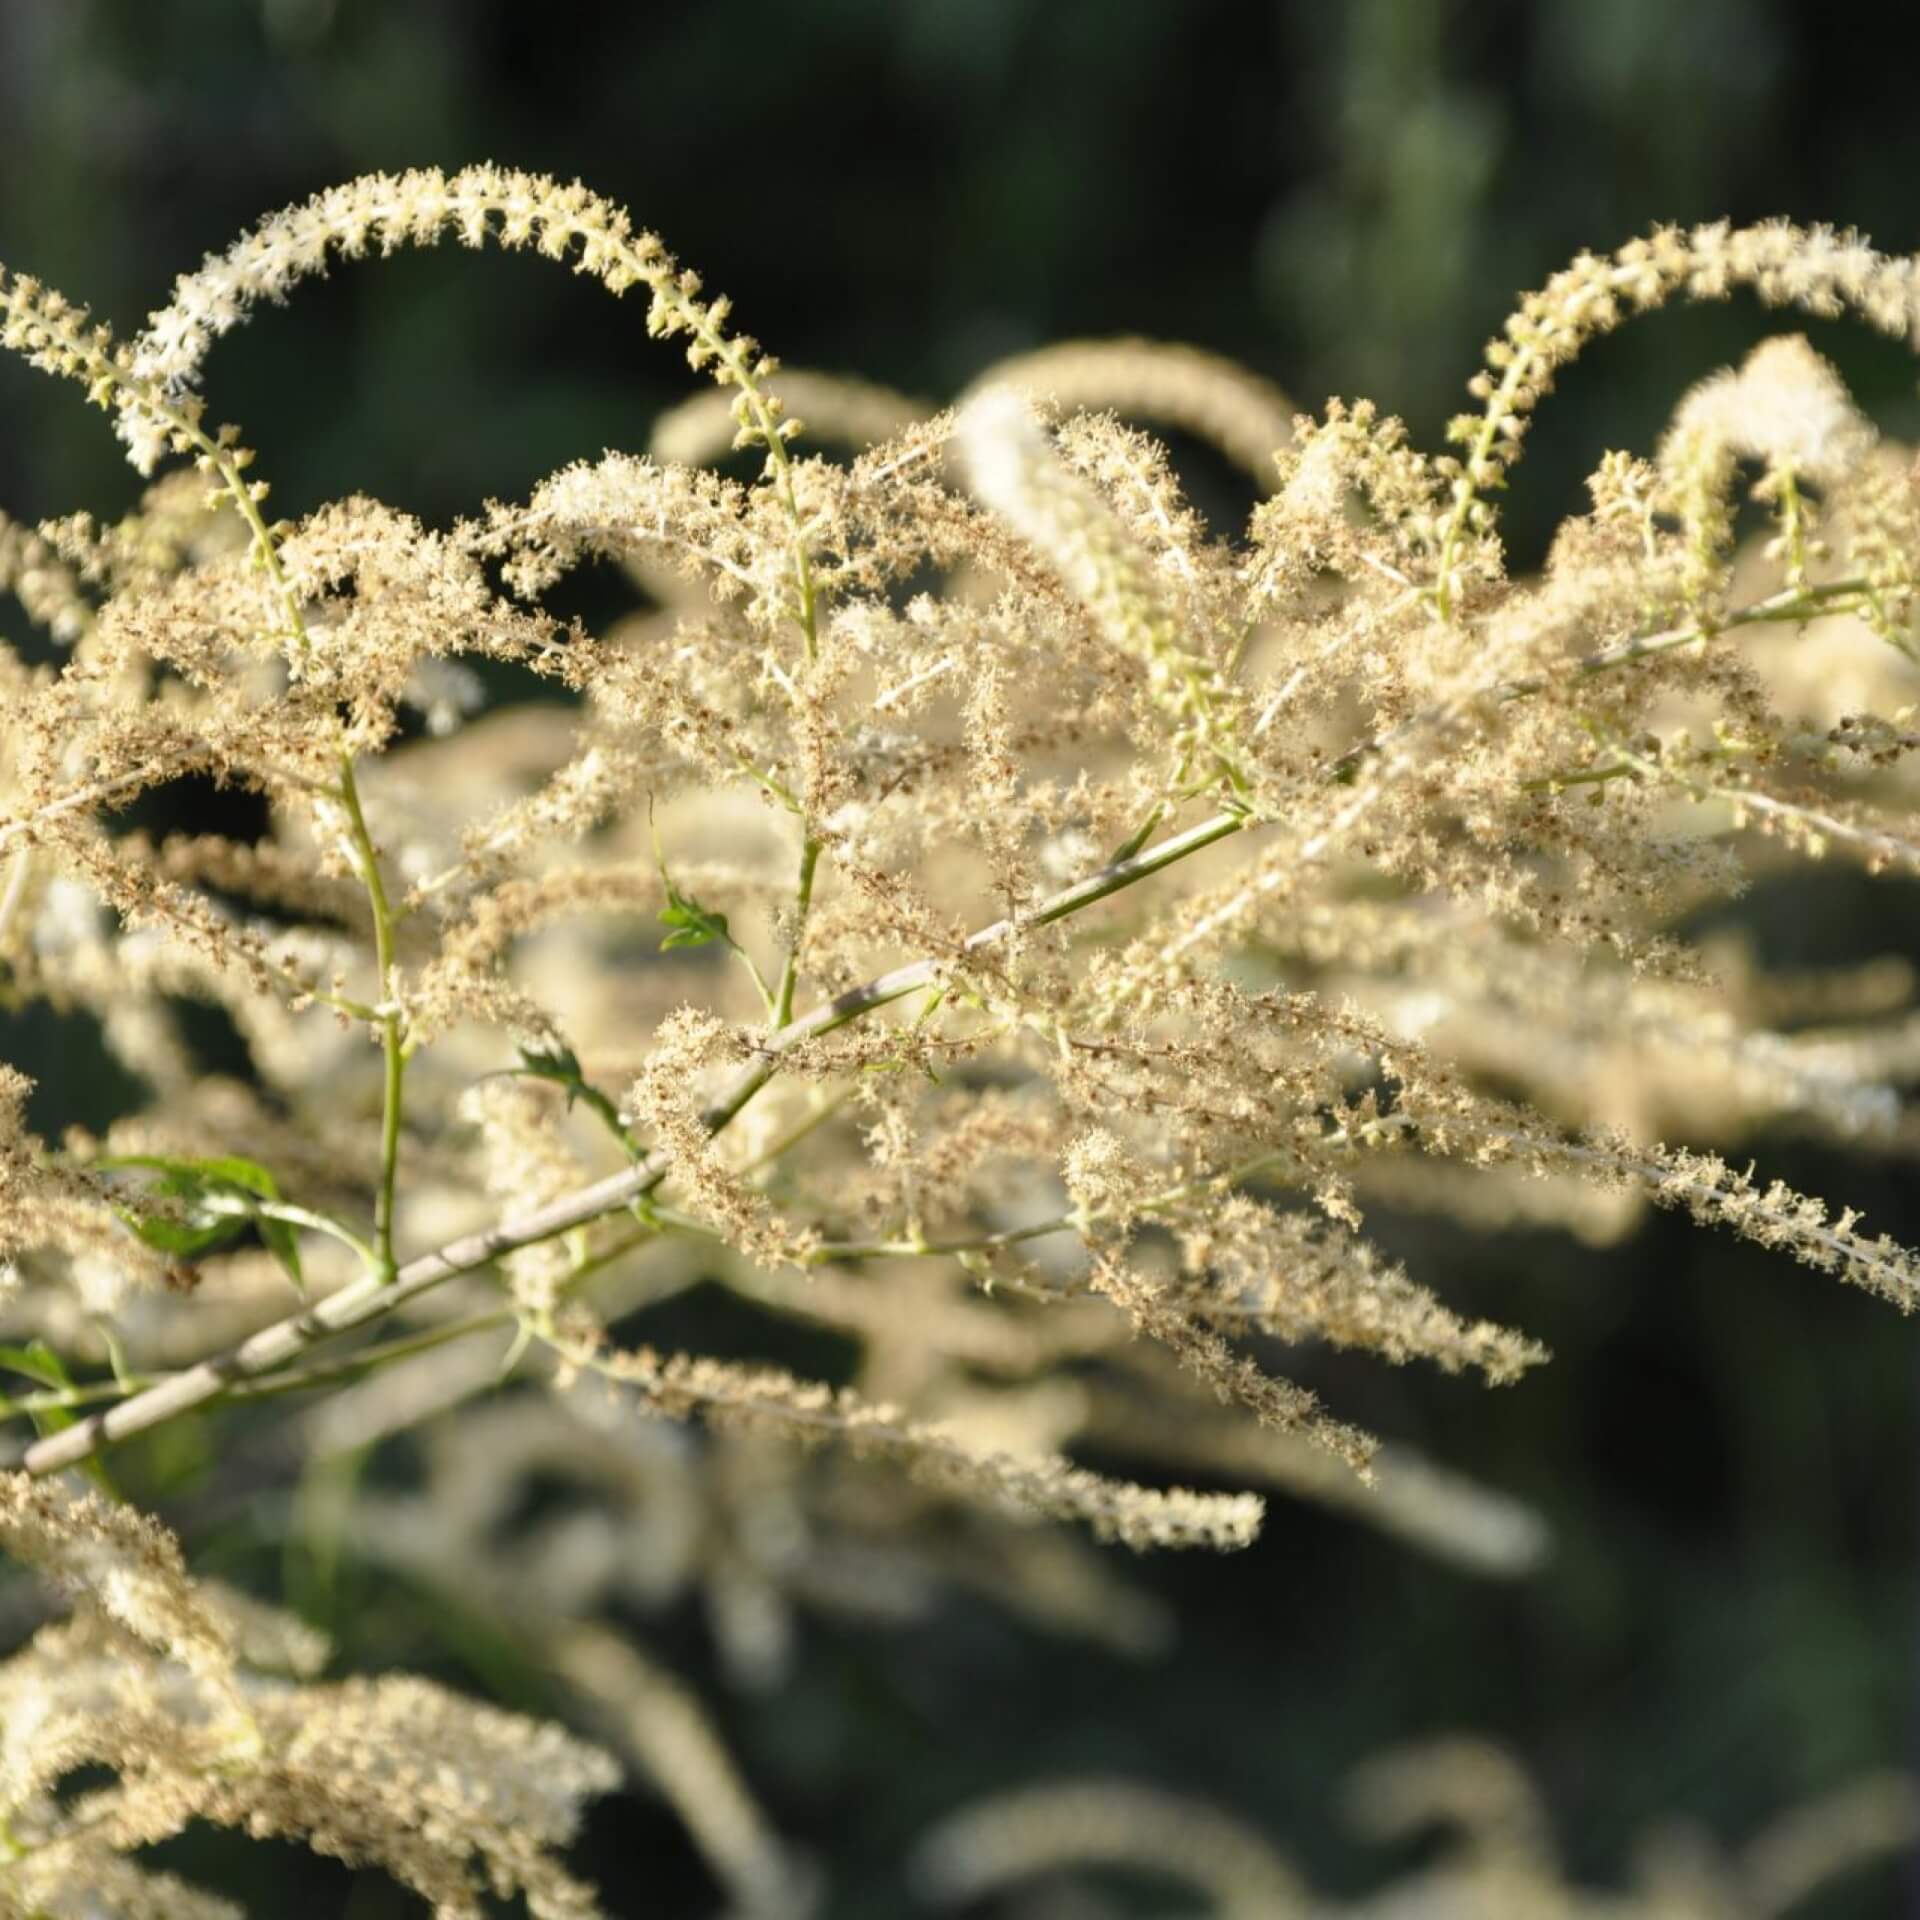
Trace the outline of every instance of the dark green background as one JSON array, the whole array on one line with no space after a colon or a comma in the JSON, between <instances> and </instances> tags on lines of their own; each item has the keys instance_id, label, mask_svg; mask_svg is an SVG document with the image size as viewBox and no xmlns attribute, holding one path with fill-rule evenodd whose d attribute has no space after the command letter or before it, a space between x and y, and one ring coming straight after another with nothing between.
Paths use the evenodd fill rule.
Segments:
<instances>
[{"instance_id":1,"label":"dark green background","mask_svg":"<svg viewBox=\"0 0 1920 1920\"><path fill-rule=\"evenodd\" d=\"M1915 246L1920 148L1905 47L1854 31L1844 10L1711 0L1546 5L1079 0L831 0L606 8L385 0L0 0L0 254L131 327L185 266L261 211L362 169L485 158L584 177L657 228L782 356L943 396L998 354L1067 334L1144 331L1233 353L1315 407L1330 393L1372 395L1431 446L1515 291L1658 220L1782 214L1860 225L1893 250ZM1559 1535L1552 1567L1517 1589L1474 1583L1319 1514L1278 1506L1265 1542L1241 1558L1146 1565L1186 1622L1176 1655L1141 1668L1027 1635L968 1601L897 1637L809 1628L794 1683L765 1701L726 1697L694 1613L649 1628L649 1643L705 1691L783 1828L829 1864L835 1920L901 1914L900 1856L924 1822L984 1791L1061 1771L1118 1772L1212 1797L1268 1830L1331 1886L1359 1887L1384 1864L1343 1837L1333 1810L1345 1770L1390 1741L1464 1727L1508 1739L1539 1773L1580 1872L1614 1879L1638 1830L1677 1813L1741 1838L1774 1809L1911 1751L1917 1331L1881 1305L1669 1219L1605 1258L1544 1234L1473 1241L1412 1223L1388 1236L1458 1301L1526 1324L1560 1356L1551 1371L1501 1395L1367 1366L1316 1370L1343 1407L1539 1503ZM436 519L609 445L631 447L692 378L624 306L534 260L447 253L345 270L221 346L209 378L216 417L240 419L286 512L358 487ZM1678 391L1760 336L1762 316L1740 304L1642 321L1589 354L1543 414L1508 520L1517 560L1530 562L1603 446L1650 447ZM74 392L0 365L0 507L18 514L121 507L138 484ZM1917 892L1832 873L1744 904L1774 958L1797 965L1920 948ZM677 1827L645 1799L600 1808L588 1852L619 1913L707 1913L715 1900ZM1778 1143L1762 1164L1920 1239L1915 1169ZM356 1658L426 1666L478 1687L489 1671L425 1606L367 1588ZM1811 329L1890 428L1920 431L1909 358L1857 329ZM368 1916L401 1910L375 1887L305 1862L257 1910ZM1807 1912L1896 1912L1892 1871ZM247 1571L246 1522L229 1507L207 1543ZM68 1082L64 1111L99 1104L103 1089Z\"/></svg>"}]
</instances>

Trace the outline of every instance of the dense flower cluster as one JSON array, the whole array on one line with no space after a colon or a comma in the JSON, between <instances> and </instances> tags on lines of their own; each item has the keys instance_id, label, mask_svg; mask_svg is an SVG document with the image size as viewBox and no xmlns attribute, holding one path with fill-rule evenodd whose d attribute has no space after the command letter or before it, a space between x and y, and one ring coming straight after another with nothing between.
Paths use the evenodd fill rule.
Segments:
<instances>
[{"instance_id":1,"label":"dense flower cluster","mask_svg":"<svg viewBox=\"0 0 1920 1920\"><path fill-rule=\"evenodd\" d=\"M478 1920L488 1895L522 1894L540 1920L591 1920L598 1903L551 1855L572 1836L580 1802L615 1783L613 1762L556 1729L464 1700L417 1679L318 1681L328 1650L321 1635L240 1595L189 1580L171 1536L123 1507L10 1474L0 1478L0 1548L56 1576L74 1599L74 1617L45 1628L0 1667L0 1912L22 1915L148 1914L224 1920L240 1910L165 1873L149 1873L122 1857L204 1820L261 1838L287 1837L352 1863L378 1864L449 1920ZM62 1794L72 1775L106 1768L112 1784Z\"/></svg>"},{"instance_id":2,"label":"dense flower cluster","mask_svg":"<svg viewBox=\"0 0 1920 1920\"><path fill-rule=\"evenodd\" d=\"M1518 1571L1540 1550L1531 1516L1345 1421L1276 1366L1319 1343L1511 1383L1548 1357L1528 1336L1451 1308L1365 1236L1377 1203L1617 1236L1649 1205L1677 1208L1912 1308L1920 1259L1837 1208L1739 1166L1744 1135L1779 1121L1911 1154L1920 1015L1904 964L1784 981L1678 932L1688 915L1790 857L1918 871L1920 479L1804 339L1781 337L1686 395L1652 455L1608 453L1538 580L1509 578L1492 505L1558 368L1633 310L1750 287L1768 302L1920 334L1917 272L1851 238L1779 225L1670 231L1554 277L1494 341L1452 455L1426 455L1365 402L1298 419L1263 381L1199 352L1138 341L1073 345L992 369L954 410L775 363L653 238L586 189L485 167L359 179L272 218L188 275L127 344L41 284L0 271L0 342L109 407L140 471L184 455L121 523L0 521L0 580L45 644L0 654L0 947L13 995L87 1013L148 1095L97 1137L35 1138L21 1075L0 1069L0 1315L37 1372L0 1413L47 1422L20 1458L39 1476L209 1404L333 1387L288 1433L314 1455L418 1426L506 1376L502 1473L564 1458L610 1508L501 1615L535 1618L643 1769L725 1765L688 1703L594 1636L636 1483L675 1513L777 1505L785 1528L651 1537L657 1592L703 1583L745 1670L774 1664L793 1603L912 1612L931 1586L991 1567L1003 1603L1139 1646L1163 1629L1093 1554L1021 1522L1064 1518L1135 1547L1243 1545L1263 1518L1258 1494L1159 1484L1170 1473L1324 1500L1486 1571ZM237 429L208 426L200 381L218 338L332 263L442 239L539 250L624 293L720 387L661 420L649 454L610 453L441 530L363 496L278 522ZM395 1715L462 1740L439 1698L383 1686L329 1704L309 1758L319 1786L171 1785L166 1818L233 1818L380 1858L455 1912L454 1882L381 1836L355 1754ZM123 1519L7 1524L63 1580L109 1546L150 1569L128 1595L183 1610L164 1641L225 1740L242 1696L167 1547ZM857 1358L836 1381L644 1346L649 1309L703 1279L763 1312L835 1330ZM417 1511L367 1513L397 1559L437 1539L442 1572L485 1601L492 1509L439 1455ZM258 794L270 823L258 839L126 831L127 803L198 779ZM1209 529L1144 420L1211 443L1260 487L1243 535ZM708 1849L746 1903L798 1882L734 1781ZM550 589L594 562L626 571L637 610L599 631L548 610ZM231 1016L248 1070L209 1074L179 1009L197 1000ZM535 1874L488 1802L451 1809L496 1878ZM15 1844L46 1825L39 1774L13 1799ZM641 1413L698 1419L701 1441L659 1448ZM1081 1465L1087 1450L1140 1462L1141 1485ZM549 697L514 706L485 691L532 675ZM802 454L794 405L845 459ZM112 1632L154 1636L95 1583ZM159 1832L147 1802L101 1836Z\"/></svg>"}]
</instances>

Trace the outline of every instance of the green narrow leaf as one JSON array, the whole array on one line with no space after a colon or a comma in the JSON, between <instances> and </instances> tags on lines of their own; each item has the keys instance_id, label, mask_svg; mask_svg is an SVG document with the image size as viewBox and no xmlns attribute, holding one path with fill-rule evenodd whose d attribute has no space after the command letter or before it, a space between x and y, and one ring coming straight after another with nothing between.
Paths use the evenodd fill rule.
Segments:
<instances>
[{"instance_id":1,"label":"green narrow leaf","mask_svg":"<svg viewBox=\"0 0 1920 1920\"><path fill-rule=\"evenodd\" d=\"M281 1196L276 1181L268 1169L248 1159L235 1156L187 1161L180 1164L196 1173L206 1184L236 1187L268 1200L279 1200Z\"/></svg>"},{"instance_id":2,"label":"green narrow leaf","mask_svg":"<svg viewBox=\"0 0 1920 1920\"><path fill-rule=\"evenodd\" d=\"M0 1346L0 1365L25 1376L41 1386L56 1389L69 1387L72 1383L64 1363L43 1339L36 1338L26 1347Z\"/></svg>"},{"instance_id":3,"label":"green narrow leaf","mask_svg":"<svg viewBox=\"0 0 1920 1920\"><path fill-rule=\"evenodd\" d=\"M56 1390L71 1389L75 1384L62 1358L42 1339L36 1338L25 1347L0 1346L0 1364L29 1378L42 1387ZM59 1432L75 1423L77 1416L67 1408L43 1408L29 1414L36 1431L42 1437ZM89 1479L110 1498L119 1499L120 1493L97 1457L79 1463Z\"/></svg>"},{"instance_id":4,"label":"green narrow leaf","mask_svg":"<svg viewBox=\"0 0 1920 1920\"><path fill-rule=\"evenodd\" d=\"M261 1238L296 1290L304 1299L306 1291L296 1229L288 1222L262 1213L255 1218Z\"/></svg>"}]
</instances>

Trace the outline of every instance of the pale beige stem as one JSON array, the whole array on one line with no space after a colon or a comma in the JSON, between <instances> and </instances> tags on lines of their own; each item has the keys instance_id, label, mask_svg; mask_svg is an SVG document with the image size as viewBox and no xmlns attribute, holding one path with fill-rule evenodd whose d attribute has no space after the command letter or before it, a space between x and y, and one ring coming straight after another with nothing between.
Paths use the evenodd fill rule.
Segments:
<instances>
[{"instance_id":1,"label":"pale beige stem","mask_svg":"<svg viewBox=\"0 0 1920 1920\"><path fill-rule=\"evenodd\" d=\"M315 1305L255 1334L225 1354L203 1361L105 1411L87 1417L29 1447L21 1464L39 1475L71 1466L111 1443L152 1428L221 1395L236 1384L285 1366L319 1342L372 1322L447 1280L628 1206L657 1188L671 1169L670 1157L658 1150L637 1164L528 1213L513 1216L415 1259L389 1278L378 1272L361 1277ZM836 1030L938 981L950 960L929 957L893 970L792 1020L759 1042L754 1055L701 1118L711 1133L724 1129L775 1074L782 1055L807 1040ZM1130 859L1114 863L1020 916L997 921L968 936L961 957L993 949L1021 928L1055 923L1255 823L1241 812L1222 812Z\"/></svg>"}]
</instances>

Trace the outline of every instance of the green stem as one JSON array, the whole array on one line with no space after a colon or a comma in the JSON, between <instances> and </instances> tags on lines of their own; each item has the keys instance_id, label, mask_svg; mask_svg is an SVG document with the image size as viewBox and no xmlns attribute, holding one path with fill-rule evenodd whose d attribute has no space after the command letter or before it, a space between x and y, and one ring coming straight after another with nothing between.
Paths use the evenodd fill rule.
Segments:
<instances>
[{"instance_id":1,"label":"green stem","mask_svg":"<svg viewBox=\"0 0 1920 1920\"><path fill-rule=\"evenodd\" d=\"M1635 769L1625 765L1606 766L1566 771L1520 782L1522 791L1541 791L1552 794L1574 786L1603 784L1620 778L1633 776Z\"/></svg>"},{"instance_id":2,"label":"green stem","mask_svg":"<svg viewBox=\"0 0 1920 1920\"><path fill-rule=\"evenodd\" d=\"M288 1370L259 1380L236 1382L225 1397L231 1400L262 1399L357 1379L380 1367L424 1353L454 1341L510 1323L514 1317L510 1309L500 1308L370 1346L336 1360Z\"/></svg>"},{"instance_id":3,"label":"green stem","mask_svg":"<svg viewBox=\"0 0 1920 1920\"><path fill-rule=\"evenodd\" d=\"M1711 637L1720 632L1748 625L1794 621L1843 610L1832 603L1868 593L1868 583L1857 578L1788 588L1714 620L1700 619L1623 643L1582 660L1574 671L1583 679ZM1545 678L1516 682L1498 691L1503 699L1527 697L1545 690L1551 682Z\"/></svg>"},{"instance_id":4,"label":"green stem","mask_svg":"<svg viewBox=\"0 0 1920 1920\"><path fill-rule=\"evenodd\" d=\"M773 1016L776 1002L774 987L770 986L758 964L745 946L728 936L723 942L746 967L761 1002L769 1017L769 1025L776 1026L781 1023Z\"/></svg>"},{"instance_id":5,"label":"green stem","mask_svg":"<svg viewBox=\"0 0 1920 1920\"><path fill-rule=\"evenodd\" d=\"M391 1003L394 980L394 919L374 845L364 820L352 759L343 742L339 755L340 774L339 797L347 812L353 841L373 918L382 1007L379 1012L385 1058L381 1174L376 1210L376 1252L381 1272L389 1278L396 1269L392 1249L392 1225L406 1058L400 1010ZM232 450L207 434L193 419L149 393L139 393L138 401L181 434L220 478L228 496L248 527L255 555L278 595L287 626L303 655L311 651L311 641L298 600L282 566L274 536L260 512L254 492ZM126 385L124 374L103 354L94 354L96 375L114 386Z\"/></svg>"},{"instance_id":6,"label":"green stem","mask_svg":"<svg viewBox=\"0 0 1920 1920\"><path fill-rule=\"evenodd\" d=\"M395 974L394 920L376 851L364 818L351 758L341 754L341 793L372 914L381 998L380 1019L384 1065L381 1163L376 1201L375 1252L380 1274L389 1280L397 1270L393 1248L394 1211L403 1110L406 1057L402 1011L394 1000Z\"/></svg>"},{"instance_id":7,"label":"green stem","mask_svg":"<svg viewBox=\"0 0 1920 1920\"><path fill-rule=\"evenodd\" d=\"M808 1264L896 1257L937 1257L992 1251L1070 1230L1080 1230L1098 1219L1110 1217L1110 1210L1087 1212L1075 1207L1026 1226L963 1239L821 1242L810 1251ZM1285 1155L1269 1152L1222 1172L1196 1177L1132 1203L1133 1210L1142 1215L1160 1212L1198 1194L1226 1191L1285 1159Z\"/></svg>"},{"instance_id":8,"label":"green stem","mask_svg":"<svg viewBox=\"0 0 1920 1920\"><path fill-rule=\"evenodd\" d=\"M789 787L759 767L747 756L736 751L733 757L740 771L752 779L789 811L797 815L802 812L801 802Z\"/></svg>"},{"instance_id":9,"label":"green stem","mask_svg":"<svg viewBox=\"0 0 1920 1920\"><path fill-rule=\"evenodd\" d=\"M1789 589L1805 590L1808 558L1807 519L1804 500L1791 467L1785 465L1777 472L1781 532L1780 537L1784 553L1786 578Z\"/></svg>"},{"instance_id":10,"label":"green stem","mask_svg":"<svg viewBox=\"0 0 1920 1920\"><path fill-rule=\"evenodd\" d=\"M790 938L768 1024L776 1030L791 1022L798 978L799 960L812 898L816 870L822 843L809 834L803 840Z\"/></svg>"},{"instance_id":11,"label":"green stem","mask_svg":"<svg viewBox=\"0 0 1920 1920\"><path fill-rule=\"evenodd\" d=\"M815 1095L818 1104L785 1134L776 1140L741 1170L744 1176L750 1176L763 1170L832 1118L852 1096L852 1088L846 1088L826 1098Z\"/></svg>"},{"instance_id":12,"label":"green stem","mask_svg":"<svg viewBox=\"0 0 1920 1920\"><path fill-rule=\"evenodd\" d=\"M1714 619L1700 618L1619 644L1581 660L1569 670L1573 678L1582 680L1711 638L1723 632L1748 625L1793 622L1849 611L1848 600L1872 598L1869 584L1856 578L1787 589ZM1419 723L1413 722L1357 743L1329 765L1329 775L1336 780L1350 779L1358 766ZM1534 697L1562 683L1567 673L1554 676L1536 676L1499 684L1489 690L1490 697L1504 703Z\"/></svg>"}]
</instances>

